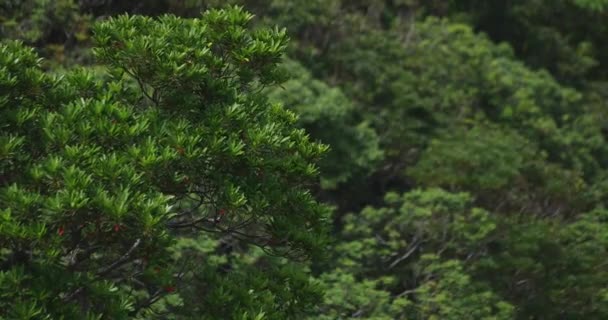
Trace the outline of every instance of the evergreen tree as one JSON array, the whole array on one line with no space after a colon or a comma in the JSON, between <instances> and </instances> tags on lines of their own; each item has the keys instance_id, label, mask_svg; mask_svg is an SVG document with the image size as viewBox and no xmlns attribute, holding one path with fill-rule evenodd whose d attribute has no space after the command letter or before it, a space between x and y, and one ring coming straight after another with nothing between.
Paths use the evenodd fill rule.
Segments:
<instances>
[{"instance_id":1,"label":"evergreen tree","mask_svg":"<svg viewBox=\"0 0 608 320\"><path fill-rule=\"evenodd\" d=\"M286 47L286 32L276 29L249 30L250 14L239 8L206 11L200 18L121 16L95 26L96 57L108 67L109 81L99 81L86 72L75 70L58 78L41 70L41 61L32 50L17 42L4 42L0 48L1 142L0 206L2 210L0 229L0 286L2 315L9 318L57 318L118 319L138 315L161 297L178 293L193 283L184 281L188 263L171 256L171 248L180 237L196 234L215 235L219 240L229 237L243 250L256 245L271 254L298 260L320 256L324 244L328 209L317 203L308 190L317 173L315 163L327 148L310 141L304 131L293 126L298 116L276 104L271 104L261 89L281 81L277 66ZM299 292L292 296L267 297L267 303L238 308L202 309L198 317L225 318L254 318L272 310L280 318L306 310L307 299L297 299ZM238 307L250 288L235 287L226 300L225 281L218 265L200 258L194 271L203 272L202 282L212 305L218 307L229 301ZM295 270L273 265L285 280L301 281ZM234 268L250 281L266 281L238 267ZM270 294L287 290L279 286L263 289Z\"/></svg>"},{"instance_id":2,"label":"evergreen tree","mask_svg":"<svg viewBox=\"0 0 608 320\"><path fill-rule=\"evenodd\" d=\"M606 46L608 4L607 0L308 0L127 0L8 0L0 3L0 136L0 318L195 319L608 319L607 263L608 145ZM239 8L200 11L233 4L243 5L254 16Z\"/></svg>"}]
</instances>

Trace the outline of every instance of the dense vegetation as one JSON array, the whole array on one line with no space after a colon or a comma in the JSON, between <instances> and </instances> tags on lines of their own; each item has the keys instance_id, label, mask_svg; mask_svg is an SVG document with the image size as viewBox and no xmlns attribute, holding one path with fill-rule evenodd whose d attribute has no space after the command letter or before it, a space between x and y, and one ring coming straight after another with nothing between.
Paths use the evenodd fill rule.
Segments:
<instances>
[{"instance_id":1,"label":"dense vegetation","mask_svg":"<svg viewBox=\"0 0 608 320\"><path fill-rule=\"evenodd\" d=\"M6 0L0 6L0 319L595 319L608 319L608 68L608 0L308 0L139 0Z\"/></svg>"}]
</instances>

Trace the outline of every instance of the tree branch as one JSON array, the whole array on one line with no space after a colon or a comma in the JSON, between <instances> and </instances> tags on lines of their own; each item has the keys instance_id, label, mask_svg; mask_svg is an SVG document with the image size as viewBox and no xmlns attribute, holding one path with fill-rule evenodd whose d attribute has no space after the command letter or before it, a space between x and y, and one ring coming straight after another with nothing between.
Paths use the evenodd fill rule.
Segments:
<instances>
[{"instance_id":1,"label":"tree branch","mask_svg":"<svg viewBox=\"0 0 608 320\"><path fill-rule=\"evenodd\" d=\"M98 271L97 274L99 276L103 276L107 274L125 263L129 260L130 256L133 252L141 243L141 239L139 238L138 238L127 252L117 260L108 266Z\"/></svg>"},{"instance_id":2,"label":"tree branch","mask_svg":"<svg viewBox=\"0 0 608 320\"><path fill-rule=\"evenodd\" d=\"M401 262L406 259L414 253L418 248L421 243L422 242L417 242L404 254L400 257L392 262L389 266L388 268L389 270L393 268Z\"/></svg>"}]
</instances>

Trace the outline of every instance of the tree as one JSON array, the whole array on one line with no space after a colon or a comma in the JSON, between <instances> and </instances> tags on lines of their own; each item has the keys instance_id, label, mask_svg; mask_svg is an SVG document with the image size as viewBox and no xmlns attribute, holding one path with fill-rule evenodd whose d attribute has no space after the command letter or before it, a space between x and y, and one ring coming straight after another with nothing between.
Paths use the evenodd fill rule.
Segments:
<instances>
[{"instance_id":1,"label":"tree","mask_svg":"<svg viewBox=\"0 0 608 320\"><path fill-rule=\"evenodd\" d=\"M332 88L323 82L313 78L305 68L296 62L289 60L284 65L293 77L279 88L275 88L269 95L271 99L279 102L299 115L298 123L314 138L330 146L330 152L320 161L321 177L321 187L328 189L335 189L346 182L368 175L379 163L382 159L383 155L380 149L378 136L366 121L357 123L358 116L354 104L343 94L339 88Z\"/></svg>"},{"instance_id":2,"label":"tree","mask_svg":"<svg viewBox=\"0 0 608 320\"><path fill-rule=\"evenodd\" d=\"M395 319L461 319L469 316L474 319L512 319L515 308L486 284L472 276L473 264L488 253L486 247L498 229L496 219L487 211L472 206L470 195L463 193L450 193L440 189L412 190L402 195L390 193L385 196L385 205L378 208L368 207L356 214L350 214L345 217L345 226L333 253L336 269L321 276L320 280L329 288L329 292L340 292L327 296L319 311L322 316L332 319L357 315L364 318ZM341 293L335 286L346 288Z\"/></svg>"},{"instance_id":3,"label":"tree","mask_svg":"<svg viewBox=\"0 0 608 320\"><path fill-rule=\"evenodd\" d=\"M325 301L319 308L320 317L334 318L351 316L356 313L363 318L384 317L388 319L426 319L435 317L444 319L527 319L532 318L601 319L606 317L606 292L603 286L608 270L605 261L607 235L606 228L606 212L603 208L580 214L570 222L550 217L539 217L526 212L496 213L475 206L471 194L448 192L441 189L433 188L415 190L402 194L390 193L385 196L385 204L379 207L369 207L345 217L345 224L332 253L334 262L319 279L331 295L326 296Z\"/></svg>"},{"instance_id":4,"label":"tree","mask_svg":"<svg viewBox=\"0 0 608 320\"><path fill-rule=\"evenodd\" d=\"M0 317L150 319L608 319L606 211L608 183L607 100L606 0L348 0L144 0L140 1L8 0L0 4L0 36L32 45L43 60L20 43L5 41L0 47ZM255 17L234 8L197 14L209 6L243 4ZM334 205L332 230L327 227L330 212L318 199Z\"/></svg>"},{"instance_id":5,"label":"tree","mask_svg":"<svg viewBox=\"0 0 608 320\"><path fill-rule=\"evenodd\" d=\"M608 30L604 22L608 14L605 0L566 0L550 1L546 0L532 1L507 1L501 0L490 3L485 1L471 0L450 1L443 13L431 10L431 12L449 16L456 20L465 22L486 33L496 42L507 42L513 47L520 58L533 68L548 70L563 83L580 87L591 81L605 81L606 74L602 67L607 58L604 40ZM511 28L503 28L507 24Z\"/></svg>"},{"instance_id":6,"label":"tree","mask_svg":"<svg viewBox=\"0 0 608 320\"><path fill-rule=\"evenodd\" d=\"M244 250L254 244L269 253L295 259L320 256L324 244L328 210L314 200L308 190L317 173L315 163L327 148L310 141L303 130L294 128L296 115L269 101L261 89L282 80L276 68L286 47L286 32L276 29L249 30L251 15L239 8L207 11L199 18L120 16L95 26L96 57L109 68L109 81L98 81L86 72L75 70L60 78L42 72L38 55L18 42L4 42L0 48L1 156L0 203L2 222L0 226L0 284L2 316L13 318L55 318L122 319L142 312L161 297L175 293L186 286L184 264L169 253L178 238L201 233L220 240L229 237ZM207 267L208 289L222 297L223 290L220 271L210 261ZM269 304L261 305L244 317L259 318ZM290 313L304 311L305 305L290 309ZM231 312L221 317L235 316Z\"/></svg>"},{"instance_id":7,"label":"tree","mask_svg":"<svg viewBox=\"0 0 608 320\"><path fill-rule=\"evenodd\" d=\"M495 291L518 308L517 312L518 318L523 319L538 317L576 319L602 319L608 315L606 307L606 292L602 286L608 270L603 257L606 253L606 212L601 208L580 215L576 220L565 222L555 219L539 218L525 214L501 218L499 223L498 232L488 247L488 255L478 261L474 268L475 277L487 281Z\"/></svg>"},{"instance_id":8,"label":"tree","mask_svg":"<svg viewBox=\"0 0 608 320\"><path fill-rule=\"evenodd\" d=\"M551 186L552 190L566 190L571 186L576 186L585 201L572 201L580 212L588 211L598 199L596 191L606 170L603 164L607 154L604 131L605 123L601 98L590 99L583 93L561 84L547 72L532 70L516 59L513 51L508 45L492 43L485 35L475 33L470 26L430 17L406 27L399 25L387 30L368 28L341 38L333 39L320 68L323 78L337 83L346 95L355 101L358 110L377 132L385 155L385 163L378 167L374 179L390 182L381 184L380 191L367 199L375 199L391 188L406 189L415 183L431 183L420 175L413 184L403 172L411 172L421 159L429 160L427 149L434 142L452 136L475 136L480 127L491 127L507 135L491 133L493 138L481 135L483 140L470 142L481 146L474 150L454 139L450 156L441 161L455 157L453 150L469 150L460 154L476 174L496 169L491 155L481 145L504 146L509 149L490 147L505 155L517 147L511 143L533 144L534 155L527 158L543 159L541 167L524 173L532 180L541 180L535 183L546 186L537 175L548 177L556 175L570 182ZM491 169L476 166L470 152L485 158ZM463 185L455 185L452 190L472 190ZM426 166L434 170L439 163ZM479 128L470 133L465 133L472 128ZM439 170L451 170L445 167Z\"/></svg>"},{"instance_id":9,"label":"tree","mask_svg":"<svg viewBox=\"0 0 608 320\"><path fill-rule=\"evenodd\" d=\"M538 150L534 143L513 131L490 125L477 124L471 127L455 128L450 133L433 140L424 151L416 164L407 169L407 173L416 180L419 185L444 188L456 191L467 191L476 195L476 203L495 212L521 212L534 213L541 216L557 216L577 214L576 208L583 207L586 200L582 193L587 186L580 173L565 169L561 166L547 161L547 154Z\"/></svg>"}]
</instances>

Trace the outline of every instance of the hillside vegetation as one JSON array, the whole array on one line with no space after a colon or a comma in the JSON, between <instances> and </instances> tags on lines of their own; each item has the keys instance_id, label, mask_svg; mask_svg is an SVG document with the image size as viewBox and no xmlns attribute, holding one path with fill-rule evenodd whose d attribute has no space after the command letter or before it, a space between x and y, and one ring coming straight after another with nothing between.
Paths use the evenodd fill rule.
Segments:
<instances>
[{"instance_id":1,"label":"hillside vegetation","mask_svg":"<svg viewBox=\"0 0 608 320\"><path fill-rule=\"evenodd\" d=\"M387 319L608 319L608 0L307 0L141 0L7 0L0 3L0 319Z\"/></svg>"}]
</instances>

